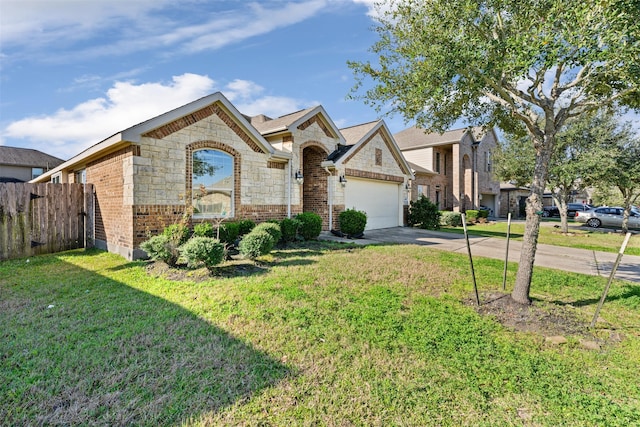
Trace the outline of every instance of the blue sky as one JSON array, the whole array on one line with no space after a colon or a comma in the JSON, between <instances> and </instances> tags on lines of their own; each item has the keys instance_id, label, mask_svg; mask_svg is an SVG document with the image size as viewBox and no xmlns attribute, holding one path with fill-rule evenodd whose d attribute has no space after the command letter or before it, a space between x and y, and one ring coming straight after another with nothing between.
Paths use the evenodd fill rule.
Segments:
<instances>
[{"instance_id":1,"label":"blue sky","mask_svg":"<svg viewBox=\"0 0 640 427\"><path fill-rule=\"evenodd\" d=\"M376 120L378 116L373 108L345 98L354 84L353 74L346 64L348 60L376 59L367 51L378 37L372 30L373 0L226 1L184 0L179 2L159 0L0 0L0 145L34 148L65 159L121 130L213 92L220 91L242 112L249 115L262 114L274 117L321 104L339 128ZM407 127L401 116L384 119L394 133Z\"/></svg>"},{"instance_id":2,"label":"blue sky","mask_svg":"<svg viewBox=\"0 0 640 427\"><path fill-rule=\"evenodd\" d=\"M375 60L368 49L378 39L373 27L374 0L181 0L0 0L0 145L34 148L65 159L119 131L219 90L244 114L264 114L274 117L321 104L339 128L369 122L379 118L375 110L361 102L346 99L355 82L347 61ZM385 121L394 134L408 127L403 118L384 116ZM636 114L624 118L635 120L635 128L640 130L640 120Z\"/></svg>"}]
</instances>

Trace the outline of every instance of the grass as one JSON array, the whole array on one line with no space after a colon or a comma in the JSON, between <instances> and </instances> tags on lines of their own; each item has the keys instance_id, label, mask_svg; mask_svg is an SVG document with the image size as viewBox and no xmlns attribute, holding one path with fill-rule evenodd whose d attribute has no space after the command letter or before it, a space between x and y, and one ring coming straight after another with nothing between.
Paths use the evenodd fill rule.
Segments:
<instances>
[{"instance_id":1,"label":"grass","mask_svg":"<svg viewBox=\"0 0 640 427\"><path fill-rule=\"evenodd\" d=\"M574 335L565 346L550 346L541 335L510 331L491 318L479 315L468 301L472 294L466 256L410 245L355 248L325 244L275 251L269 262L236 277L217 277L197 282L169 280L149 275L144 262L130 262L110 253L80 250L0 263L0 418L5 425L63 424L68 425L456 425L624 426L640 424L640 386L637 380L637 362L640 358L640 286L627 282L614 282L595 333L605 343L599 352L583 349ZM585 322L589 321L606 280L601 278L537 268L531 293L539 307L563 307ZM499 289L502 279L502 263L479 257L474 268L482 294ZM510 265L509 282L513 282L516 266ZM609 340L611 334L621 335L622 341Z\"/></svg>"},{"instance_id":2,"label":"grass","mask_svg":"<svg viewBox=\"0 0 640 427\"><path fill-rule=\"evenodd\" d=\"M605 230L587 230L572 222L569 223L569 231L567 235L560 233L558 229L545 223L555 221L552 219L545 219L541 225L538 243L551 245L617 253L620 249L625 236L623 234ZM489 223L469 225L468 230L469 234L492 237L506 238L507 230L507 221L501 221ZM640 234L636 233L631 236L625 252L628 255L640 255ZM510 238L521 241L524 234L524 222L511 223L510 232ZM464 232L462 227L455 227L443 226L439 230L460 234Z\"/></svg>"}]
</instances>

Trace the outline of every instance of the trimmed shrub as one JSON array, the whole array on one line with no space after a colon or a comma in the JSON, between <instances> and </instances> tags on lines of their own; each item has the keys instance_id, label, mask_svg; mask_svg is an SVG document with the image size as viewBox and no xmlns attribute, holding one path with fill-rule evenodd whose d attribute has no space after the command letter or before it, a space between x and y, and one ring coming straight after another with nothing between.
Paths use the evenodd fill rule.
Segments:
<instances>
[{"instance_id":1,"label":"trimmed shrub","mask_svg":"<svg viewBox=\"0 0 640 427\"><path fill-rule=\"evenodd\" d=\"M240 224L236 222L231 222L229 223L221 224L219 228L219 240L224 243L228 245L234 245L240 234Z\"/></svg>"},{"instance_id":2,"label":"trimmed shrub","mask_svg":"<svg viewBox=\"0 0 640 427\"><path fill-rule=\"evenodd\" d=\"M432 202L422 194L419 199L410 202L409 208L409 212L407 217L407 221L410 226L417 226L422 229L430 229L434 230L439 228L441 215L436 204Z\"/></svg>"},{"instance_id":3,"label":"trimmed shrub","mask_svg":"<svg viewBox=\"0 0 640 427\"><path fill-rule=\"evenodd\" d=\"M339 221L340 231L345 234L349 237L354 236L360 236L364 232L366 225L367 221L367 217L366 213L362 211L358 211L354 209L348 209L340 213L339 217Z\"/></svg>"},{"instance_id":4,"label":"trimmed shrub","mask_svg":"<svg viewBox=\"0 0 640 427\"><path fill-rule=\"evenodd\" d=\"M441 215L440 224L446 226L450 226L457 227L462 226L462 217L460 212L440 211Z\"/></svg>"},{"instance_id":5,"label":"trimmed shrub","mask_svg":"<svg viewBox=\"0 0 640 427\"><path fill-rule=\"evenodd\" d=\"M280 223L280 227L282 234L282 240L285 242L292 242L296 240L298 234L298 230L301 224L299 220L291 218L284 218Z\"/></svg>"},{"instance_id":6,"label":"trimmed shrub","mask_svg":"<svg viewBox=\"0 0 640 427\"><path fill-rule=\"evenodd\" d=\"M282 236L281 230L279 224L271 222L265 222L259 224L255 226L252 232L259 230L263 230L267 232L272 236L274 245L278 243Z\"/></svg>"},{"instance_id":7,"label":"trimmed shrub","mask_svg":"<svg viewBox=\"0 0 640 427\"><path fill-rule=\"evenodd\" d=\"M478 211L478 218L488 218L489 214L489 210L483 209L482 209Z\"/></svg>"},{"instance_id":8,"label":"trimmed shrub","mask_svg":"<svg viewBox=\"0 0 640 427\"><path fill-rule=\"evenodd\" d=\"M178 248L174 243L170 237L164 234L154 236L140 244L141 249L143 249L152 260L164 262L172 267L176 265L180 254Z\"/></svg>"},{"instance_id":9,"label":"trimmed shrub","mask_svg":"<svg viewBox=\"0 0 640 427\"><path fill-rule=\"evenodd\" d=\"M199 223L194 225L193 236L196 237L208 237L212 238L215 237L215 232L214 228L212 224L207 222L202 222L204 223Z\"/></svg>"},{"instance_id":10,"label":"trimmed shrub","mask_svg":"<svg viewBox=\"0 0 640 427\"><path fill-rule=\"evenodd\" d=\"M188 240L191 235L191 231L186 225L182 224L172 224L165 228L162 234L168 237L175 245L177 247L183 244Z\"/></svg>"},{"instance_id":11,"label":"trimmed shrub","mask_svg":"<svg viewBox=\"0 0 640 427\"><path fill-rule=\"evenodd\" d=\"M273 236L265 230L255 230L244 236L239 245L239 250L241 255L246 258L255 259L260 256L268 254L272 249L274 245Z\"/></svg>"},{"instance_id":12,"label":"trimmed shrub","mask_svg":"<svg viewBox=\"0 0 640 427\"><path fill-rule=\"evenodd\" d=\"M473 224L474 223L477 221L479 215L479 211L477 210L466 210L465 215L467 223Z\"/></svg>"},{"instance_id":13,"label":"trimmed shrub","mask_svg":"<svg viewBox=\"0 0 640 427\"><path fill-rule=\"evenodd\" d=\"M181 254L187 262L188 267L193 268L203 264L206 268L210 270L215 266L221 263L225 256L224 244L222 244L216 239L210 237L196 236L188 240L180 249Z\"/></svg>"},{"instance_id":14,"label":"trimmed shrub","mask_svg":"<svg viewBox=\"0 0 640 427\"><path fill-rule=\"evenodd\" d=\"M239 235L242 236L247 234L251 232L255 226L255 222L249 219L243 219L238 222L239 226Z\"/></svg>"},{"instance_id":15,"label":"trimmed shrub","mask_svg":"<svg viewBox=\"0 0 640 427\"><path fill-rule=\"evenodd\" d=\"M317 238L320 234L322 229L322 218L318 214L311 212L303 212L305 213L297 214L295 218L301 222L299 229L299 234L306 240L313 240Z\"/></svg>"}]
</instances>

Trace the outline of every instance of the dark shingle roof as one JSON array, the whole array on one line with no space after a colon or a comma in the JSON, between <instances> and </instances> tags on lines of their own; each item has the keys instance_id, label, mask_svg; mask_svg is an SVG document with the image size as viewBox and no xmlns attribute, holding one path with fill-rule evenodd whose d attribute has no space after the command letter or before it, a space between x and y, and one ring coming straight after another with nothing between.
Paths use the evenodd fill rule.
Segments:
<instances>
[{"instance_id":1,"label":"dark shingle roof","mask_svg":"<svg viewBox=\"0 0 640 427\"><path fill-rule=\"evenodd\" d=\"M47 169L51 169L56 167L64 162L63 160L37 150L24 148L0 146L0 164L17 166L32 167L41 167Z\"/></svg>"},{"instance_id":2,"label":"dark shingle roof","mask_svg":"<svg viewBox=\"0 0 640 427\"><path fill-rule=\"evenodd\" d=\"M352 145L346 145L338 144L335 150L327 156L326 160L332 161L334 162L336 161L346 154L352 147Z\"/></svg>"}]
</instances>

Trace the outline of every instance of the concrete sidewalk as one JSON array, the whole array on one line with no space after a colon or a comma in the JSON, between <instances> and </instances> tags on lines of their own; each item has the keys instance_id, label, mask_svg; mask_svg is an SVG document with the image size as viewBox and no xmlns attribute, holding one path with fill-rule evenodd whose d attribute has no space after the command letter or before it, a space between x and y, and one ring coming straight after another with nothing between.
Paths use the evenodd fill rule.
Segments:
<instances>
[{"instance_id":1,"label":"concrete sidewalk","mask_svg":"<svg viewBox=\"0 0 640 427\"><path fill-rule=\"evenodd\" d=\"M337 237L327 232L321 233L320 239L354 243L364 245L386 243L428 245L436 249L468 254L464 235L445 232L433 231L407 227L395 227L391 228L365 231L365 239L349 239ZM617 257L617 253L601 252L542 244L538 244L535 259L535 266L544 267L585 274L608 277ZM504 260L506 248L506 239L475 236L469 235L472 255ZM640 256L624 255L618 268L615 277L619 279L640 283ZM522 243L515 240L509 240L509 261L518 262Z\"/></svg>"}]
</instances>

